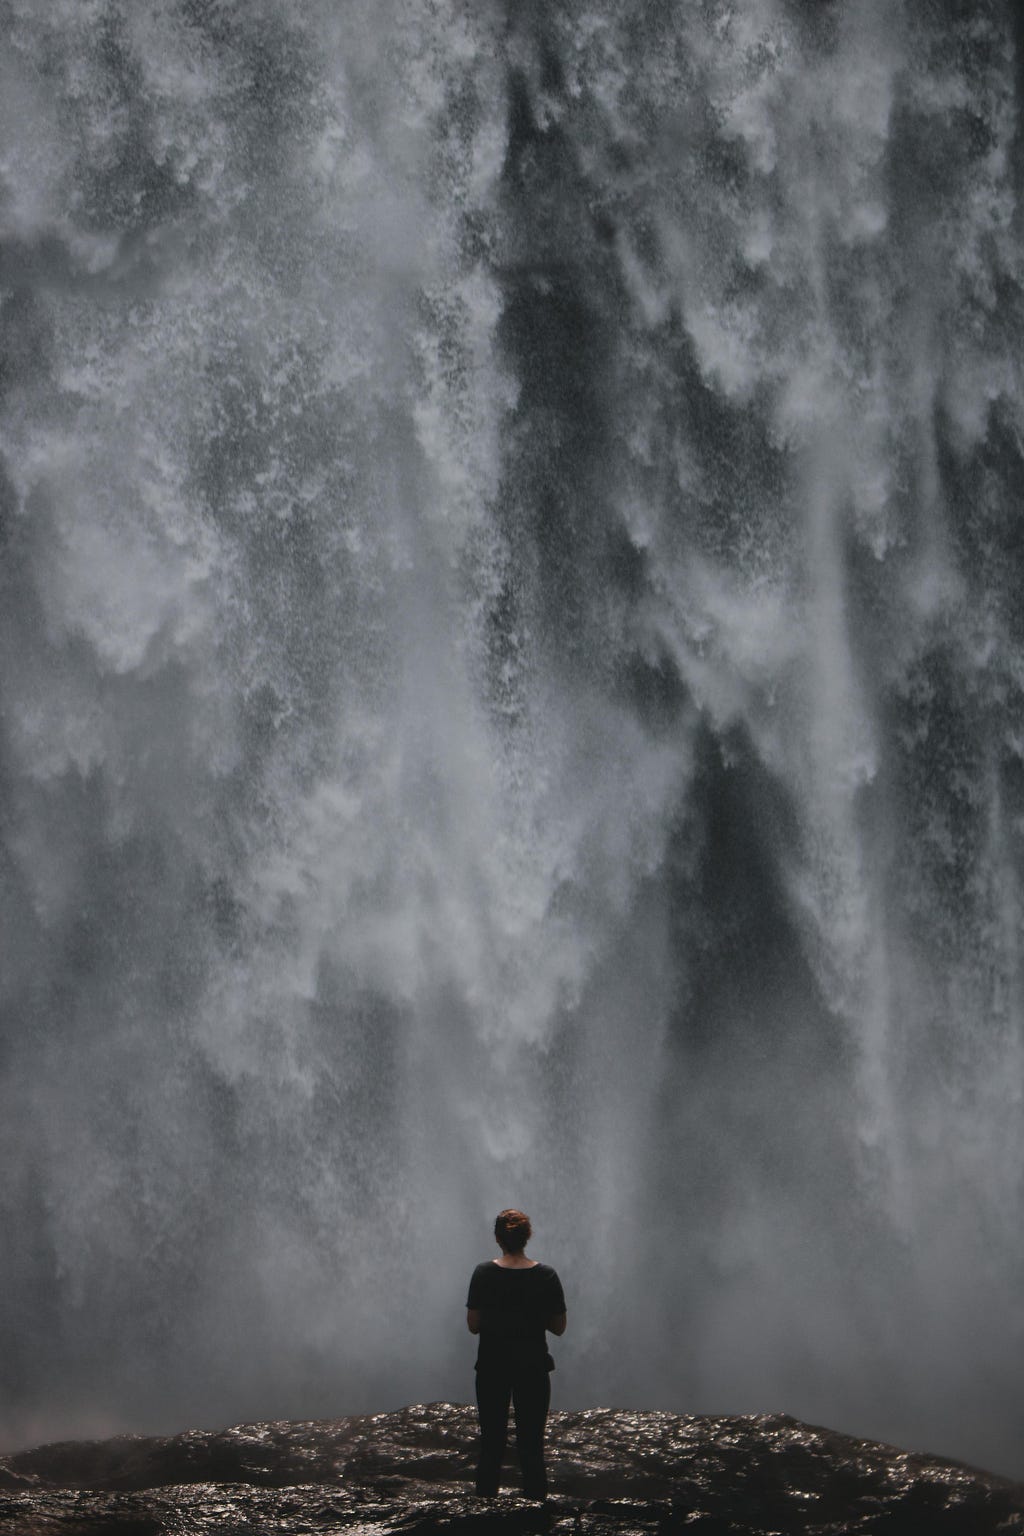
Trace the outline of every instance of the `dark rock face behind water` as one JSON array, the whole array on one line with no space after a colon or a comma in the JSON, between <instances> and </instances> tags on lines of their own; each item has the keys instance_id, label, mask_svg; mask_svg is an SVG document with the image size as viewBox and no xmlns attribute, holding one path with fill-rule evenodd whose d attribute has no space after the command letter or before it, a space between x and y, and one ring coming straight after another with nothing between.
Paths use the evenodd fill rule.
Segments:
<instances>
[{"instance_id":1,"label":"dark rock face behind water","mask_svg":"<svg viewBox=\"0 0 1024 1536\"><path fill-rule=\"evenodd\" d=\"M1024 1486L973 1468L808 1426L785 1415L706 1417L601 1409L553 1413L549 1430L550 1509L543 1512L511 1491L495 1500L478 1500L471 1491L476 1419L470 1407L440 1403L371 1416L319 1421L246 1424L222 1431L191 1431L169 1438L120 1437L105 1441L60 1443L0 1458L0 1528L17 1536L148 1536L256 1532L302 1533L338 1530L376 1536L449 1531L683 1532L709 1536L764 1536L790 1532L818 1536L958 1536L1024 1532Z\"/></svg>"}]
</instances>

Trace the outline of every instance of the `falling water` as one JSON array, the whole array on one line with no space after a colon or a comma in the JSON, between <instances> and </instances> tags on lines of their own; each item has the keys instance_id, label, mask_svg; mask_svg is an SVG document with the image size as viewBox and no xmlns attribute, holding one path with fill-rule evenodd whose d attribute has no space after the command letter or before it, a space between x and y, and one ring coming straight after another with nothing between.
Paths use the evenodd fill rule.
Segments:
<instances>
[{"instance_id":1,"label":"falling water","mask_svg":"<svg viewBox=\"0 0 1024 1536\"><path fill-rule=\"evenodd\" d=\"M1019 1471L1024 1323L1022 872L1024 865L1024 442L1021 95L1024 27L996 0L709 0L627 7L612 0L0 0L0 541L2 548L0 1203L0 1433L6 1440L361 1410L472 1392L462 1290L500 1205L524 1204L570 1295L556 1398L699 1411L777 1410Z\"/></svg>"}]
</instances>

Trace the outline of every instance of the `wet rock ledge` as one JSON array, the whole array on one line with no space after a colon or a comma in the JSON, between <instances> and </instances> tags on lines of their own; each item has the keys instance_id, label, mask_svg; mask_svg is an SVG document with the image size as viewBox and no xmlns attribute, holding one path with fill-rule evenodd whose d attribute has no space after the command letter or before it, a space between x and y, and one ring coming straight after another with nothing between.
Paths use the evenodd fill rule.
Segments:
<instances>
[{"instance_id":1,"label":"wet rock ledge","mask_svg":"<svg viewBox=\"0 0 1024 1536\"><path fill-rule=\"evenodd\" d=\"M567 1533L683 1533L687 1536L874 1536L984 1536L1024 1532L1024 1487L976 1469L811 1427L784 1415L705 1417L600 1409L552 1414L549 1431L550 1504L545 1511L511 1493L480 1501L471 1492L476 1416L470 1407L438 1403L382 1414L325 1421L246 1424L222 1431L190 1431L168 1438L125 1436L103 1441L60 1443L0 1458L0 1530L13 1536L142 1536L345 1531L357 1536L553 1531Z\"/></svg>"}]
</instances>

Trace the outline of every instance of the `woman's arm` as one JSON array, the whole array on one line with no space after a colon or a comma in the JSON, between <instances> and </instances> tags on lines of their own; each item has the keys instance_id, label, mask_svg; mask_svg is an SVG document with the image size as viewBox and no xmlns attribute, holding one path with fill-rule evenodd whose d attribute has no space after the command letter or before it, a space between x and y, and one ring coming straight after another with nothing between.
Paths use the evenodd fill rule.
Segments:
<instances>
[{"instance_id":1,"label":"woman's arm","mask_svg":"<svg viewBox=\"0 0 1024 1536\"><path fill-rule=\"evenodd\" d=\"M564 1311L554 1315L546 1322L546 1330L557 1336L561 1336L565 1332L567 1324L567 1315Z\"/></svg>"},{"instance_id":2,"label":"woman's arm","mask_svg":"<svg viewBox=\"0 0 1024 1536\"><path fill-rule=\"evenodd\" d=\"M481 1317L481 1310L467 1307L467 1326L470 1333L476 1335L480 1333Z\"/></svg>"}]
</instances>

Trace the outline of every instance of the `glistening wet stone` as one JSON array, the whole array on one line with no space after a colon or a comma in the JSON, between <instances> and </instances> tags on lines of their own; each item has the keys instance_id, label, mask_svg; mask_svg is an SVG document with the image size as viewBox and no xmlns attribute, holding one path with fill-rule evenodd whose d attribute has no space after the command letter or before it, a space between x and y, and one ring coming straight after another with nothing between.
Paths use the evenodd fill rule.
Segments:
<instances>
[{"instance_id":1,"label":"glistening wet stone","mask_svg":"<svg viewBox=\"0 0 1024 1536\"><path fill-rule=\"evenodd\" d=\"M15 1536L193 1536L272 1532L287 1536L335 1530L370 1536L413 1536L447 1532L672 1533L707 1536L1012 1536L1024 1532L1024 1486L970 1467L809 1426L783 1414L716 1417L601 1409L552 1413L548 1436L551 1497L546 1510L517 1496L515 1465L509 1465L510 1490L493 1500L478 1500L471 1490L477 1419L469 1406L437 1403L387 1413L330 1420L244 1424L221 1431L190 1430L172 1437L122 1436L103 1441L58 1443L0 1458L0 1529Z\"/></svg>"}]
</instances>

